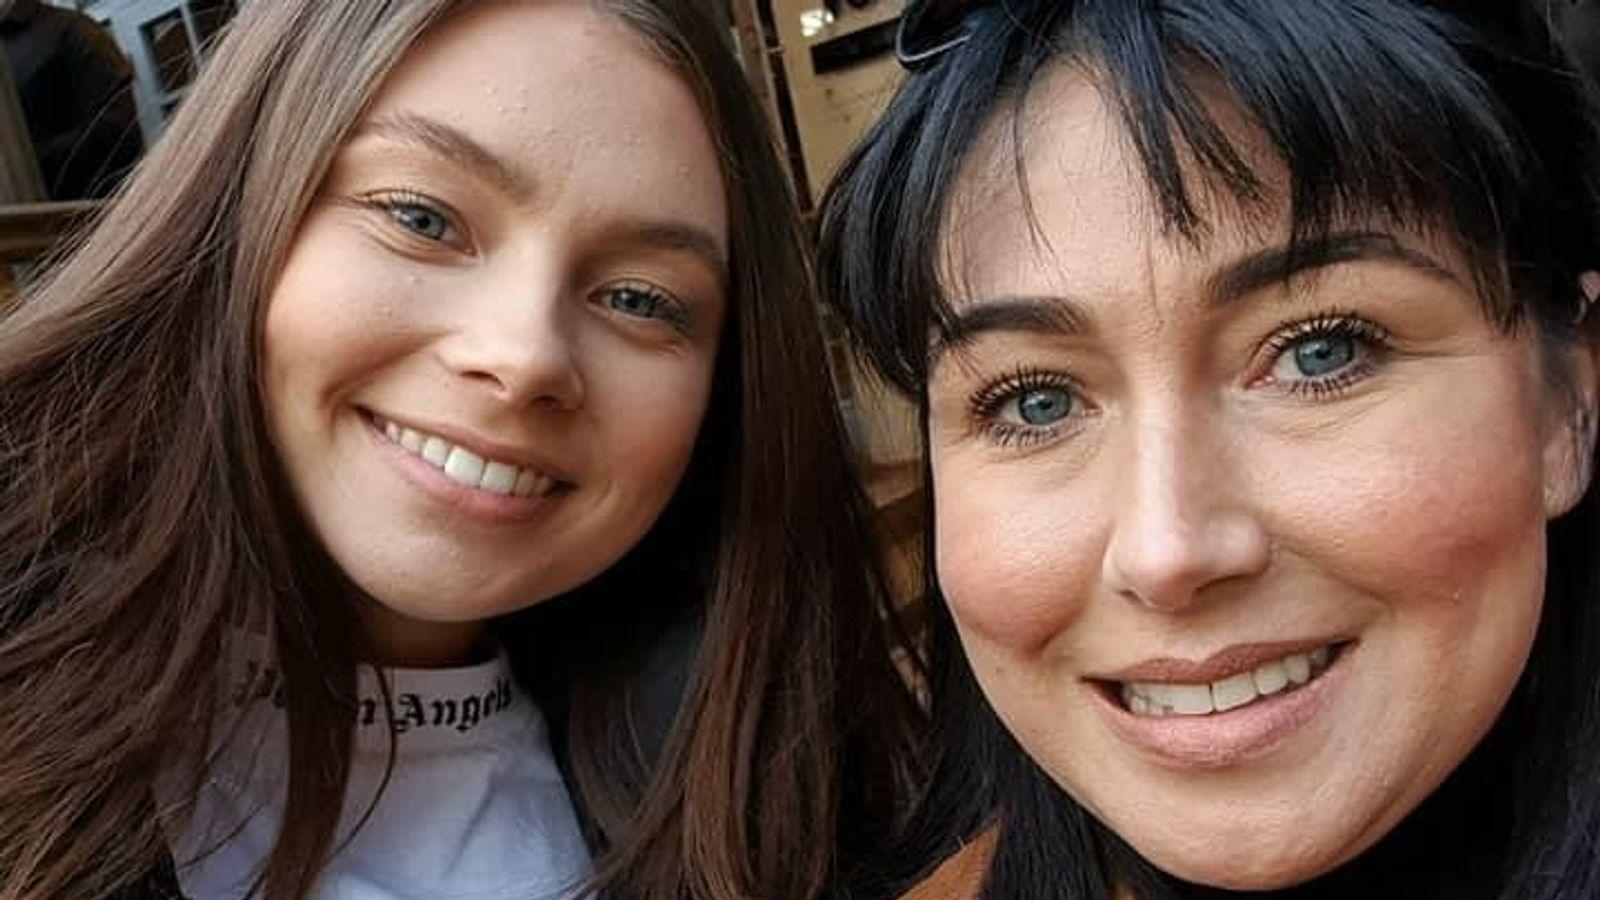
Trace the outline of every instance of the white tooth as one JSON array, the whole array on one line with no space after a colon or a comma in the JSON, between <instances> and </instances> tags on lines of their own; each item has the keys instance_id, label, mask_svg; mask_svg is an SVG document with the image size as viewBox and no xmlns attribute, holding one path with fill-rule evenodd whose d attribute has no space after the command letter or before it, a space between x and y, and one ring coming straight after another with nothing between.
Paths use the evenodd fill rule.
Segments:
<instances>
[{"instance_id":1,"label":"white tooth","mask_svg":"<svg viewBox=\"0 0 1600 900\"><path fill-rule=\"evenodd\" d=\"M1283 664L1289 680L1295 684L1303 684L1309 680L1311 675L1311 664L1308 654L1295 654L1284 658Z\"/></svg>"},{"instance_id":2,"label":"white tooth","mask_svg":"<svg viewBox=\"0 0 1600 900\"><path fill-rule=\"evenodd\" d=\"M518 475L513 490L514 495L525 498L533 496L538 483L539 476L537 472L531 469L522 469Z\"/></svg>"},{"instance_id":3,"label":"white tooth","mask_svg":"<svg viewBox=\"0 0 1600 900\"><path fill-rule=\"evenodd\" d=\"M1136 693L1131 696L1130 709L1134 714L1144 716L1154 715L1157 711L1145 697Z\"/></svg>"},{"instance_id":4,"label":"white tooth","mask_svg":"<svg viewBox=\"0 0 1600 900\"><path fill-rule=\"evenodd\" d=\"M1252 672L1245 672L1210 684L1212 704L1216 711L1222 712L1248 704L1257 697Z\"/></svg>"},{"instance_id":5,"label":"white tooth","mask_svg":"<svg viewBox=\"0 0 1600 900\"><path fill-rule=\"evenodd\" d=\"M1319 671L1327 666L1331 657L1331 651L1329 647L1321 647L1311 652L1309 657L1312 668Z\"/></svg>"},{"instance_id":6,"label":"white tooth","mask_svg":"<svg viewBox=\"0 0 1600 900\"><path fill-rule=\"evenodd\" d=\"M446 475L467 486L476 487L481 480L486 463L482 458L463 448L455 447L450 452L443 466Z\"/></svg>"},{"instance_id":7,"label":"white tooth","mask_svg":"<svg viewBox=\"0 0 1600 900\"><path fill-rule=\"evenodd\" d=\"M1274 694L1282 690L1288 685L1289 678L1282 661L1272 661L1261 666L1252 673L1256 691L1262 695Z\"/></svg>"},{"instance_id":8,"label":"white tooth","mask_svg":"<svg viewBox=\"0 0 1600 900\"><path fill-rule=\"evenodd\" d=\"M504 496L512 493L518 477L518 471L516 467L497 462L490 461L485 467L478 486L483 490Z\"/></svg>"},{"instance_id":9,"label":"white tooth","mask_svg":"<svg viewBox=\"0 0 1600 900\"><path fill-rule=\"evenodd\" d=\"M556 480L546 475L539 475L534 490L534 496L543 497L553 492L557 484Z\"/></svg>"},{"instance_id":10,"label":"white tooth","mask_svg":"<svg viewBox=\"0 0 1600 900\"><path fill-rule=\"evenodd\" d=\"M1136 693L1131 684L1124 682L1121 687L1121 698L1125 706L1131 709Z\"/></svg>"},{"instance_id":11,"label":"white tooth","mask_svg":"<svg viewBox=\"0 0 1600 900\"><path fill-rule=\"evenodd\" d=\"M1181 715L1204 715L1215 711L1212 702L1211 686L1207 684L1197 685L1175 684L1167 686L1172 699L1169 705L1173 711Z\"/></svg>"},{"instance_id":12,"label":"white tooth","mask_svg":"<svg viewBox=\"0 0 1600 900\"><path fill-rule=\"evenodd\" d=\"M426 441L425 435L410 428L400 428L399 443L406 449L414 453L420 453Z\"/></svg>"},{"instance_id":13,"label":"white tooth","mask_svg":"<svg viewBox=\"0 0 1600 900\"><path fill-rule=\"evenodd\" d=\"M1174 702L1171 685L1160 683L1133 683L1135 691L1145 696L1153 710L1172 709Z\"/></svg>"},{"instance_id":14,"label":"white tooth","mask_svg":"<svg viewBox=\"0 0 1600 900\"><path fill-rule=\"evenodd\" d=\"M384 421L384 431L387 437L392 441L398 442L401 436L401 428L392 421Z\"/></svg>"},{"instance_id":15,"label":"white tooth","mask_svg":"<svg viewBox=\"0 0 1600 900\"><path fill-rule=\"evenodd\" d=\"M443 466L450 455L452 447L449 443L435 436L427 436L420 451L424 459L436 466Z\"/></svg>"}]
</instances>

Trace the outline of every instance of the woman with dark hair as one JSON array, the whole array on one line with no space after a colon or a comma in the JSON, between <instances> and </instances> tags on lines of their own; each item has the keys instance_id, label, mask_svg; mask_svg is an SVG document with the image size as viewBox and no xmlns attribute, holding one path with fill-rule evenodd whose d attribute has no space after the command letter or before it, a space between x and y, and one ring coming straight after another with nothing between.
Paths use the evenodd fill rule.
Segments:
<instances>
[{"instance_id":1,"label":"woman with dark hair","mask_svg":"<svg viewBox=\"0 0 1600 900\"><path fill-rule=\"evenodd\" d=\"M163 137L80 244L0 323L0 894L9 900L163 895L358 898L436 897L799 898L840 895L854 858L878 840L911 706L888 661L889 616L823 362L801 230L765 125L720 32L691 4L673 1L278 0L247 4Z\"/></svg>"},{"instance_id":2,"label":"woman with dark hair","mask_svg":"<svg viewBox=\"0 0 1600 900\"><path fill-rule=\"evenodd\" d=\"M1600 207L1591 101L1532 6L1407 0L1004 0L911 5L897 50L913 74L846 167L825 204L822 282L881 370L922 403L928 450L932 773L913 826L887 855L912 880L959 851L915 896L1094 900L1232 896L1574 899L1600 896L1600 783L1593 774L1600 745L1600 503L1593 488Z\"/></svg>"}]
</instances>

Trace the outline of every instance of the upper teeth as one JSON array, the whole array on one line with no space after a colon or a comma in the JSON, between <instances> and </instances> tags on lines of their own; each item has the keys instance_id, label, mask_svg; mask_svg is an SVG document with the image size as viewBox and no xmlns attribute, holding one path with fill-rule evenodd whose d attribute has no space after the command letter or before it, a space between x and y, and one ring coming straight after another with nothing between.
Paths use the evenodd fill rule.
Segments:
<instances>
[{"instance_id":1,"label":"upper teeth","mask_svg":"<svg viewBox=\"0 0 1600 900\"><path fill-rule=\"evenodd\" d=\"M1250 670L1211 683L1193 684L1143 682L1124 682L1121 686L1122 699L1129 710L1137 715L1149 716L1182 715L1203 715L1235 709L1267 696L1304 684L1327 667L1331 658L1331 648L1324 647L1305 653L1292 654Z\"/></svg>"},{"instance_id":2,"label":"upper teeth","mask_svg":"<svg viewBox=\"0 0 1600 900\"><path fill-rule=\"evenodd\" d=\"M487 459L435 435L409 428L387 420L377 419L378 423L390 440L442 471L446 476L463 485L503 496L533 497L548 495L559 485L558 481L531 468L524 468L508 463Z\"/></svg>"}]
</instances>

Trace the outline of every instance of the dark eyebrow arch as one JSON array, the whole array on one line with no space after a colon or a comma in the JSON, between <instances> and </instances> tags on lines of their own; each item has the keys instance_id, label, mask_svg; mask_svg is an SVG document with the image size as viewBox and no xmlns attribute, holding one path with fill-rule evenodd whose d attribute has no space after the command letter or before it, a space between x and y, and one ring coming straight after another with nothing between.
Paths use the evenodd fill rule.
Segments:
<instances>
[{"instance_id":1,"label":"dark eyebrow arch","mask_svg":"<svg viewBox=\"0 0 1600 900\"><path fill-rule=\"evenodd\" d=\"M1434 278L1460 283L1455 275L1442 264L1424 252L1405 246L1391 234L1373 231L1334 232L1308 252L1285 246L1269 248L1248 255L1226 265L1207 279L1205 294L1211 306L1223 306L1263 289L1286 284L1295 278L1316 270L1351 262L1377 260L1397 263Z\"/></svg>"},{"instance_id":2,"label":"dark eyebrow arch","mask_svg":"<svg viewBox=\"0 0 1600 900\"><path fill-rule=\"evenodd\" d=\"M969 345L984 333L995 331L1027 332L1068 336L1087 334L1090 330L1087 317L1076 302L1067 297L1040 295L993 297L956 310L937 336L931 349L931 357L934 362L947 351Z\"/></svg>"},{"instance_id":3,"label":"dark eyebrow arch","mask_svg":"<svg viewBox=\"0 0 1600 900\"><path fill-rule=\"evenodd\" d=\"M1210 306L1224 306L1260 290L1283 284L1312 271L1350 262L1376 260L1395 262L1434 278L1460 283L1451 271L1429 255L1406 246L1389 233L1370 231L1334 232L1312 252L1298 252L1289 245L1264 249L1226 264L1206 280L1204 293ZM1091 334L1090 318L1072 298L1053 296L1012 296L987 299L956 310L930 347L930 362L935 362L947 350L969 345L984 333L994 331L1026 332L1064 336Z\"/></svg>"},{"instance_id":4,"label":"dark eyebrow arch","mask_svg":"<svg viewBox=\"0 0 1600 900\"><path fill-rule=\"evenodd\" d=\"M488 181L521 205L526 205L535 194L535 186L532 181L470 136L449 124L416 113L398 113L377 118L362 125L357 132L357 137L368 136L380 137L418 147L447 161L463 165Z\"/></svg>"}]
</instances>

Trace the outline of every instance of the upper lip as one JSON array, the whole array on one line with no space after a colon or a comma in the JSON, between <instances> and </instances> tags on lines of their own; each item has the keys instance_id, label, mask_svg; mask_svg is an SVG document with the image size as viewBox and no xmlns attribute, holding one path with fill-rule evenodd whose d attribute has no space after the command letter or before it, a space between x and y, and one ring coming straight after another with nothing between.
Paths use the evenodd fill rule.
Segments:
<instances>
[{"instance_id":1,"label":"upper lip","mask_svg":"<svg viewBox=\"0 0 1600 900\"><path fill-rule=\"evenodd\" d=\"M1212 682L1252 670L1265 663L1298 653L1302 653L1343 642L1338 637L1322 637L1282 642L1243 643L1229 646L1202 660L1194 660L1169 657L1151 658L1121 669L1094 676L1094 680L1123 682L1192 683Z\"/></svg>"},{"instance_id":2,"label":"upper lip","mask_svg":"<svg viewBox=\"0 0 1600 900\"><path fill-rule=\"evenodd\" d=\"M541 452L523 445L509 444L462 427L432 420L398 416L378 410L369 410L370 414L382 420L393 422L399 426L434 435L464 448L485 459L533 469L559 482L571 483L575 480L570 471Z\"/></svg>"}]
</instances>

